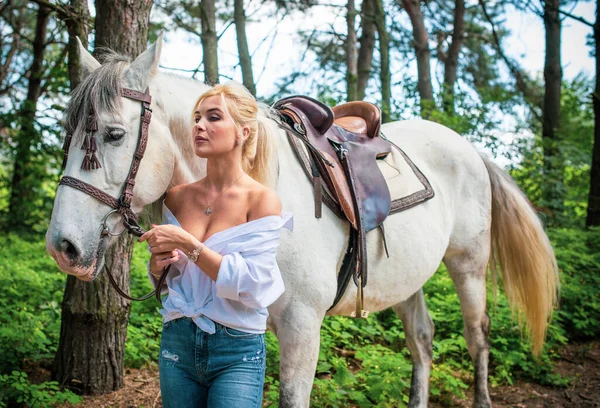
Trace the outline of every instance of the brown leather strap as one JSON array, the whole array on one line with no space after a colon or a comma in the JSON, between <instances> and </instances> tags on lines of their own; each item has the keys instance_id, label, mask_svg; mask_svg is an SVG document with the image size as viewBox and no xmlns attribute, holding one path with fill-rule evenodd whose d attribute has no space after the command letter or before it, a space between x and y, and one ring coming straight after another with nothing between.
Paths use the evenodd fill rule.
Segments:
<instances>
[{"instance_id":1,"label":"brown leather strap","mask_svg":"<svg viewBox=\"0 0 600 408\"><path fill-rule=\"evenodd\" d=\"M148 103L144 101L142 104L141 121L140 132L136 149L126 181L123 190L121 197L121 204L129 208L133 197L133 189L135 185L135 180L140 164L145 152L148 140L149 126L151 120L152 112Z\"/></svg>"},{"instance_id":2,"label":"brown leather strap","mask_svg":"<svg viewBox=\"0 0 600 408\"><path fill-rule=\"evenodd\" d=\"M130 233L139 237L145 232L138 224L136 214L130 209L135 183L135 179L148 142L149 126L151 121L152 113L150 106L152 99L148 91L144 92L123 88L120 96L142 102L141 122L138 141L127 178L124 183L119 200L84 181L68 176L63 176L58 185L65 185L80 190L116 210L122 215L124 225ZM108 269L109 280L117 292L126 299L142 301L155 295L160 304L160 289L170 268L166 268L159 280L157 288L150 293L140 298L133 298L120 289L116 281ZM86 139L87 149L95 151L95 142L93 138L96 131L95 118L93 118L93 126L88 130L88 134ZM63 145L64 154L63 169L67 161L72 135L68 134ZM84 166L83 170L94 170L96 166Z\"/></svg>"},{"instance_id":3,"label":"brown leather strap","mask_svg":"<svg viewBox=\"0 0 600 408\"><path fill-rule=\"evenodd\" d=\"M311 161L313 160L302 146L300 142L300 138L289 130L284 128L286 131L290 144L294 153L300 162L303 169L308 178L312 180L312 165ZM345 216L339 204L332 195L329 190L330 186L326 184L327 188L321 189L321 201L335 213L340 219L345 219ZM325 181L325 177L321 177L321 180Z\"/></svg>"},{"instance_id":4,"label":"brown leather strap","mask_svg":"<svg viewBox=\"0 0 600 408\"><path fill-rule=\"evenodd\" d=\"M152 98L150 94L149 94L147 89L146 92L142 92L135 90L126 88L122 88L121 95L122 96L129 99L133 99L138 101L148 103L146 104L151 104Z\"/></svg>"},{"instance_id":5,"label":"brown leather strap","mask_svg":"<svg viewBox=\"0 0 600 408\"><path fill-rule=\"evenodd\" d=\"M109 206L114 209L117 209L121 206L118 200L110 195L91 185L85 182L75 178L68 176L63 176L60 181L58 185L65 185L79 190L93 197Z\"/></svg>"},{"instance_id":6,"label":"brown leather strap","mask_svg":"<svg viewBox=\"0 0 600 408\"><path fill-rule=\"evenodd\" d=\"M106 269L109 277L110 282L119 295L131 301L144 301L148 299L153 296L155 296L158 302L161 303L160 293L160 289L162 286L170 269L171 264L164 269L162 274L158 281L156 289L149 293L139 298L133 297L126 293L120 288L111 272L109 268Z\"/></svg>"}]
</instances>

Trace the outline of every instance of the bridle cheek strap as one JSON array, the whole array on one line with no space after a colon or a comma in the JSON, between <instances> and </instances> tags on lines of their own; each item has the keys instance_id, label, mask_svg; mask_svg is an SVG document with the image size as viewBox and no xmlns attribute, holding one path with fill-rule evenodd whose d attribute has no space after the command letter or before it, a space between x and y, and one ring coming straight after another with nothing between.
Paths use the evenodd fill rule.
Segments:
<instances>
[{"instance_id":1,"label":"bridle cheek strap","mask_svg":"<svg viewBox=\"0 0 600 408\"><path fill-rule=\"evenodd\" d=\"M135 179L148 142L149 126L151 121L152 113L150 106L152 98L148 91L142 92L126 88L123 88L120 96L141 102L142 106L140 129L138 137L138 141L127 178L124 183L120 197L117 199L97 188L81 180L68 176L63 176L58 185L65 185L79 190L89 195L106 204L120 213L124 218L123 224L129 232L137 236L141 236L145 231L138 225L137 217L130 207L133 196L133 191L135 184ZM86 143L84 143L88 149L96 146L89 146L90 142L95 142L93 133L97 130L97 126L93 126L88 132L86 136ZM72 137L72 135L67 135L63 148L65 155L63 166L67 159ZM85 165L90 158L86 153L82 170L93 170L100 166L91 166ZM92 118L92 123L96 122L96 118Z\"/></svg>"},{"instance_id":2,"label":"bridle cheek strap","mask_svg":"<svg viewBox=\"0 0 600 408\"><path fill-rule=\"evenodd\" d=\"M123 88L120 96L141 102L142 106L140 128L137 146L132 161L128 175L124 183L120 197L117 199L94 186L73 177L67 176L62 177L59 184L77 189L95 198L118 212L123 218L123 223L126 229L132 234L139 237L145 232L138 224L137 216L131 209L135 179L148 142L149 125L151 121L152 111L150 107L152 99L148 91L144 92ZM85 142L86 154L82 169L88 171L93 170L100 167L100 163L95 164L95 143L94 134L98 127L94 129L88 129ZM145 300L154 295L160 303L160 291L169 269L165 268L158 282L156 290L140 298L134 298L123 292L119 287L109 269L107 270L111 283L120 295L130 300ZM63 170L66 163L71 142L73 136L68 133L63 146L64 153ZM102 235L106 235L107 228L104 224Z\"/></svg>"}]
</instances>

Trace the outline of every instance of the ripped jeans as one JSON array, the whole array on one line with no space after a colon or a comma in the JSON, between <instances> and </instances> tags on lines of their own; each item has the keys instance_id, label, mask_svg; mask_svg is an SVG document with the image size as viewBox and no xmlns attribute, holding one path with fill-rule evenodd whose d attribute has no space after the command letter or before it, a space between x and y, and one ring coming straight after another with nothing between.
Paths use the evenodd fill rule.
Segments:
<instances>
[{"instance_id":1,"label":"ripped jeans","mask_svg":"<svg viewBox=\"0 0 600 408\"><path fill-rule=\"evenodd\" d=\"M164 323L161 341L159 362L160 384L163 407L168 408L206 407L215 408L256 408L261 407L266 360L264 334L251 334L225 327L215 322L216 331L213 335L202 331L190 318L181 318Z\"/></svg>"}]
</instances>

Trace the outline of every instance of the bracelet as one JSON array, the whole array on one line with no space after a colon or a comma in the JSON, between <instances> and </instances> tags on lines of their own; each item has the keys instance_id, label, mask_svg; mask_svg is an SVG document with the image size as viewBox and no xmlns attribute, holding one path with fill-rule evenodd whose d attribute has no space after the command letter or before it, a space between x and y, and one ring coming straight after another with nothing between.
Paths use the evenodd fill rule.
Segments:
<instances>
[{"instance_id":1,"label":"bracelet","mask_svg":"<svg viewBox=\"0 0 600 408\"><path fill-rule=\"evenodd\" d=\"M204 244L201 244L193 250L189 252L188 257L191 262L195 263L198 257L202 251L205 247Z\"/></svg>"}]
</instances>

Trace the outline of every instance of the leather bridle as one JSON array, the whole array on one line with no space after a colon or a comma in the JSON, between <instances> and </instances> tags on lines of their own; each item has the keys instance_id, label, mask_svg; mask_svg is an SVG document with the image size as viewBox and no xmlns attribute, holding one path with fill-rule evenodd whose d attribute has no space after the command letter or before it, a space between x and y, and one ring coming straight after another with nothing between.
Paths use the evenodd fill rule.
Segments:
<instances>
[{"instance_id":1,"label":"leather bridle","mask_svg":"<svg viewBox=\"0 0 600 408\"><path fill-rule=\"evenodd\" d=\"M141 102L142 106L140 128L137 146L132 161L128 175L123 185L120 197L116 198L92 185L71 176L63 176L58 185L65 185L79 190L93 197L112 208L110 212L106 214L102 221L102 229L101 238L109 235L116 236L121 235L125 230L138 237L144 234L144 230L139 226L137 215L132 211L131 206L136 176L147 146L149 129L152 113L150 106L152 99L147 89L145 93L123 87L121 93L122 97ZM87 151L82 166L82 170L90 171L102 167L95 156L96 147L95 134L97 130L97 123L93 112L86 130L86 136L82 148ZM142 301L154 296L161 303L160 290L168 272L169 266L162 273L155 290L140 298L133 298L120 289L108 267L107 270L110 282L120 295L129 300ZM124 230L119 233L111 233L107 224L108 217L114 213L118 213L123 219ZM64 154L63 169L65 167L72 138L72 134L67 134L63 147Z\"/></svg>"}]
</instances>

